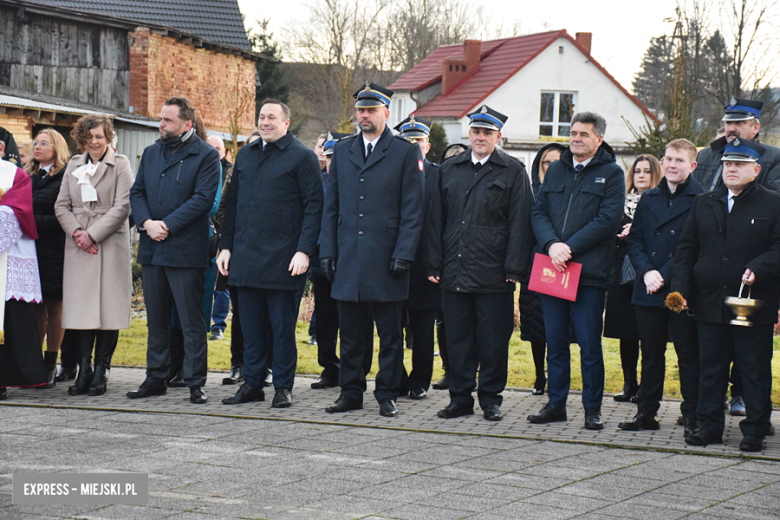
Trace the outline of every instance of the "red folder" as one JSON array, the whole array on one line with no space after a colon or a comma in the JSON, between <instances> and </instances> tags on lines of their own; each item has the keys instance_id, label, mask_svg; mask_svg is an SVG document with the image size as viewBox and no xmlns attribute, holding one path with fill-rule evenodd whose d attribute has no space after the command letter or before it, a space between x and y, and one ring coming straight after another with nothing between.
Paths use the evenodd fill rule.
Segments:
<instances>
[{"instance_id":1,"label":"red folder","mask_svg":"<svg viewBox=\"0 0 780 520\"><path fill-rule=\"evenodd\" d=\"M577 295L577 291L582 268L582 264L574 262L567 262L565 272L559 272L553 265L550 257L536 252L533 264L529 285L529 290L575 302Z\"/></svg>"}]
</instances>

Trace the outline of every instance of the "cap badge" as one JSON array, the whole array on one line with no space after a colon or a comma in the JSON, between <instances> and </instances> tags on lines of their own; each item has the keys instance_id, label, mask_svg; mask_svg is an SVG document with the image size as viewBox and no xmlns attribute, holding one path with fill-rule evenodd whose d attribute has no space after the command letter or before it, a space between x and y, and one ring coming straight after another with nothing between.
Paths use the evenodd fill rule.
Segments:
<instances>
[{"instance_id":1,"label":"cap badge","mask_svg":"<svg viewBox=\"0 0 780 520\"><path fill-rule=\"evenodd\" d=\"M488 109L486 105L483 105L480 111L481 114L486 114L488 111Z\"/></svg>"},{"instance_id":2,"label":"cap badge","mask_svg":"<svg viewBox=\"0 0 780 520\"><path fill-rule=\"evenodd\" d=\"M740 146L741 144L739 140L739 138L735 138L733 145L736 147Z\"/></svg>"},{"instance_id":3,"label":"cap badge","mask_svg":"<svg viewBox=\"0 0 780 520\"><path fill-rule=\"evenodd\" d=\"M737 105L737 101L735 97L733 96L732 95L729 102L729 106L733 106L732 107Z\"/></svg>"}]
</instances>

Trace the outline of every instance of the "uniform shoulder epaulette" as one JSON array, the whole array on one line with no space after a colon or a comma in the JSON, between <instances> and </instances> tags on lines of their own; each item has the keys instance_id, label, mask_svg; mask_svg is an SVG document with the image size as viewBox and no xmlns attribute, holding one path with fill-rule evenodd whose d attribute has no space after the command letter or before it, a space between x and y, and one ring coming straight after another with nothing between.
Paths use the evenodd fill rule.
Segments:
<instances>
[{"instance_id":1,"label":"uniform shoulder epaulette","mask_svg":"<svg viewBox=\"0 0 780 520\"><path fill-rule=\"evenodd\" d=\"M411 144L417 145L417 142L413 139L399 135L394 135L394 137L400 140L408 143Z\"/></svg>"}]
</instances>

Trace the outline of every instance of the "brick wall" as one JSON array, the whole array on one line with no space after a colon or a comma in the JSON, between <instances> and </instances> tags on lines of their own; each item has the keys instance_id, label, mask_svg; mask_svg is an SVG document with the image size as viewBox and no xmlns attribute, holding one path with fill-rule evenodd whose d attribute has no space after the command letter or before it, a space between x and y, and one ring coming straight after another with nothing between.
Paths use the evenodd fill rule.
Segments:
<instances>
[{"instance_id":1,"label":"brick wall","mask_svg":"<svg viewBox=\"0 0 780 520\"><path fill-rule=\"evenodd\" d=\"M12 133L18 146L24 143L31 143L34 136L32 136L33 123L31 118L27 117L7 116L9 115L0 114L0 126Z\"/></svg>"},{"instance_id":2,"label":"brick wall","mask_svg":"<svg viewBox=\"0 0 780 520\"><path fill-rule=\"evenodd\" d=\"M140 27L130 34L132 38L130 49L130 103L135 113L156 117L165 100L174 95L184 95L192 100L207 128L228 132L229 112L239 104L239 96L243 96L249 105L240 122L245 134L256 126L254 119L255 65L253 61L244 58L195 47L190 43L178 42L172 37L152 33L146 28Z\"/></svg>"}]
</instances>

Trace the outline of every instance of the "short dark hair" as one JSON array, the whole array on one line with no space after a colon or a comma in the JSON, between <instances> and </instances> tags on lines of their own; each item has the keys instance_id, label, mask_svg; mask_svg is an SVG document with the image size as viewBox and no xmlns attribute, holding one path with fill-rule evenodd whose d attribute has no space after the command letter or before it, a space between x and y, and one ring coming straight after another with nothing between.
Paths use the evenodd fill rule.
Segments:
<instances>
[{"instance_id":1,"label":"short dark hair","mask_svg":"<svg viewBox=\"0 0 780 520\"><path fill-rule=\"evenodd\" d=\"M284 103L280 101L270 98L266 98L261 102L261 107L267 104L273 104L278 105L281 107L286 119L289 120L291 116L291 112L288 106Z\"/></svg>"},{"instance_id":2,"label":"short dark hair","mask_svg":"<svg viewBox=\"0 0 780 520\"><path fill-rule=\"evenodd\" d=\"M191 121L195 122L195 116L196 110L194 105L188 98L183 96L177 97L176 96L167 99L164 104L166 106L170 106L174 105L179 107L179 118L185 121Z\"/></svg>"},{"instance_id":3,"label":"short dark hair","mask_svg":"<svg viewBox=\"0 0 780 520\"><path fill-rule=\"evenodd\" d=\"M571 121L572 127L575 123L592 124L595 132L597 136L602 137L605 135L607 124L605 119L601 116L593 112L578 112L573 117Z\"/></svg>"},{"instance_id":4,"label":"short dark hair","mask_svg":"<svg viewBox=\"0 0 780 520\"><path fill-rule=\"evenodd\" d=\"M111 119L107 115L101 114L83 115L78 121L70 133L71 137L75 140L79 148L83 152L91 137L90 131L95 128L101 127L108 142L110 144L115 135Z\"/></svg>"}]
</instances>

